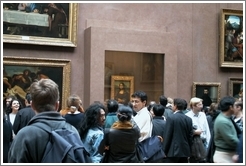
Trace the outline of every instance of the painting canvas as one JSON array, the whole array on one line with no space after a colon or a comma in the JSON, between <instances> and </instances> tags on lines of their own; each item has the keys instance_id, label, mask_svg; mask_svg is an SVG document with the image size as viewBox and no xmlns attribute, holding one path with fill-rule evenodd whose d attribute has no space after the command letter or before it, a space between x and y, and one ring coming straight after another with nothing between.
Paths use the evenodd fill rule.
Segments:
<instances>
[{"instance_id":1,"label":"painting canvas","mask_svg":"<svg viewBox=\"0 0 246 166\"><path fill-rule=\"evenodd\" d=\"M243 78L229 78L229 89L228 93L229 91L228 95L235 97L236 99L243 98Z\"/></svg>"},{"instance_id":2,"label":"painting canvas","mask_svg":"<svg viewBox=\"0 0 246 166\"><path fill-rule=\"evenodd\" d=\"M164 58L163 54L157 54L147 53L143 53L142 57L141 66L142 64L141 71L142 82L148 82L150 83L157 82L161 83L163 81L164 75L163 77L164 69Z\"/></svg>"},{"instance_id":3,"label":"painting canvas","mask_svg":"<svg viewBox=\"0 0 246 166\"><path fill-rule=\"evenodd\" d=\"M58 84L59 88L60 96L60 106L59 110L66 107L66 100L69 95L70 89L70 60L56 60L38 59L22 58L8 57L4 57L3 60L3 100L9 95L15 95L24 105L24 100L26 95L30 90L30 86L33 81L45 78L51 79Z\"/></svg>"},{"instance_id":4,"label":"painting canvas","mask_svg":"<svg viewBox=\"0 0 246 166\"><path fill-rule=\"evenodd\" d=\"M220 28L220 66L223 67L233 67L242 68L243 66L243 12L242 10L222 9L221 13Z\"/></svg>"},{"instance_id":5,"label":"painting canvas","mask_svg":"<svg viewBox=\"0 0 246 166\"><path fill-rule=\"evenodd\" d=\"M197 97L203 99L203 104L206 106L210 106L211 103L218 103L220 99L221 87L221 83L211 82L193 82L192 92L192 96L195 97Z\"/></svg>"},{"instance_id":6,"label":"painting canvas","mask_svg":"<svg viewBox=\"0 0 246 166\"><path fill-rule=\"evenodd\" d=\"M74 3L3 3L3 8L2 12L3 18L3 42L8 43L36 44L43 45L68 46L71 47L77 47L77 16L78 4Z\"/></svg>"},{"instance_id":7,"label":"painting canvas","mask_svg":"<svg viewBox=\"0 0 246 166\"><path fill-rule=\"evenodd\" d=\"M115 99L116 100L121 104L127 104L129 103L131 94L133 94L134 89L134 77L132 76L120 76L112 75L111 78L111 99Z\"/></svg>"}]
</instances>

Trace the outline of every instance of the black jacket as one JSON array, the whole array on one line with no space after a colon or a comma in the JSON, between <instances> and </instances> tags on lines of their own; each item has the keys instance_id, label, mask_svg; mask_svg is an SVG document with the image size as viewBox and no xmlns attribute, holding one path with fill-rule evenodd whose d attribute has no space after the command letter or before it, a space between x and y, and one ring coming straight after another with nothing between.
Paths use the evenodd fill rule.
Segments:
<instances>
[{"instance_id":1,"label":"black jacket","mask_svg":"<svg viewBox=\"0 0 246 166\"><path fill-rule=\"evenodd\" d=\"M105 143L106 147L108 144L109 148L109 154L108 163L138 163L140 162L137 156L136 152L136 148L140 135L140 131L137 125L132 125L132 123L128 122L124 124L119 122L115 122L112 126L108 133L105 134Z\"/></svg>"},{"instance_id":2,"label":"black jacket","mask_svg":"<svg viewBox=\"0 0 246 166\"><path fill-rule=\"evenodd\" d=\"M33 116L35 116L35 112L34 111L31 107L32 106L28 106L22 109L17 112L13 126L13 130L15 134L17 134L19 130L26 126Z\"/></svg>"},{"instance_id":3,"label":"black jacket","mask_svg":"<svg viewBox=\"0 0 246 166\"><path fill-rule=\"evenodd\" d=\"M165 141L164 134L165 130L166 122L163 117L155 116L154 116L152 120L153 126L152 133L152 137L153 135L157 135L161 136ZM164 149L164 141L162 142L163 144L163 151Z\"/></svg>"},{"instance_id":4,"label":"black jacket","mask_svg":"<svg viewBox=\"0 0 246 166\"><path fill-rule=\"evenodd\" d=\"M4 116L3 121L3 162L6 163L8 162L8 154L12 140L13 140L12 127L12 125L10 121L8 121Z\"/></svg>"},{"instance_id":5,"label":"black jacket","mask_svg":"<svg viewBox=\"0 0 246 166\"><path fill-rule=\"evenodd\" d=\"M182 110L177 112L169 116L166 121L166 126L164 136L164 145L165 153L167 157L190 157L191 155L191 149L193 132L192 125L192 119L184 114L183 114Z\"/></svg>"}]
</instances>

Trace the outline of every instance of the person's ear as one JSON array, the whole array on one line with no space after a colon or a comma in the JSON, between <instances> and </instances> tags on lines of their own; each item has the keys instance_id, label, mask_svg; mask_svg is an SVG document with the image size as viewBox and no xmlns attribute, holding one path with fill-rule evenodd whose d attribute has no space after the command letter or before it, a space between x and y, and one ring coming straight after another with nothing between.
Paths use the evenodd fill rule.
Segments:
<instances>
[{"instance_id":1,"label":"person's ear","mask_svg":"<svg viewBox=\"0 0 246 166\"><path fill-rule=\"evenodd\" d=\"M38 112L36 110L36 109L32 101L30 101L31 106L32 110L34 110L37 115Z\"/></svg>"},{"instance_id":2,"label":"person's ear","mask_svg":"<svg viewBox=\"0 0 246 166\"><path fill-rule=\"evenodd\" d=\"M58 111L59 106L59 102L58 100L55 104L55 111Z\"/></svg>"},{"instance_id":3,"label":"person's ear","mask_svg":"<svg viewBox=\"0 0 246 166\"><path fill-rule=\"evenodd\" d=\"M147 105L147 101L145 99L143 102L146 107Z\"/></svg>"}]
</instances>

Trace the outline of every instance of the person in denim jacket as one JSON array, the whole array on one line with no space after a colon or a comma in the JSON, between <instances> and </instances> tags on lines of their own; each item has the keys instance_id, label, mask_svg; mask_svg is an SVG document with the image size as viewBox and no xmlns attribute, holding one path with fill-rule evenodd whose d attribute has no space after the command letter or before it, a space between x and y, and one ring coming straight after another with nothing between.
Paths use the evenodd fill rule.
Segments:
<instances>
[{"instance_id":1,"label":"person in denim jacket","mask_svg":"<svg viewBox=\"0 0 246 166\"><path fill-rule=\"evenodd\" d=\"M99 146L104 136L103 127L105 120L105 107L100 103L93 103L93 104L89 106L86 110L84 114L84 117L79 126L78 130L80 134L80 137L85 146L86 150L89 152L90 156L91 159L93 163L98 163L100 162L102 158L102 154L99 151Z\"/></svg>"}]
</instances>

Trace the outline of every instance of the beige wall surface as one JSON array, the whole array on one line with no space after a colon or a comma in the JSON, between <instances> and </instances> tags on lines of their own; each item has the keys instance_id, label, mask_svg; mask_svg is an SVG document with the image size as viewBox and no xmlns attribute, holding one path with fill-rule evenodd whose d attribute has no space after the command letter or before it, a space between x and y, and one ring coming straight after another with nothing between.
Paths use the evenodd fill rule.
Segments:
<instances>
[{"instance_id":1,"label":"beige wall surface","mask_svg":"<svg viewBox=\"0 0 246 166\"><path fill-rule=\"evenodd\" d=\"M49 46L3 43L3 56L32 57L40 57L50 59L71 59L71 94L75 93L82 97L85 108L94 101L104 101L104 79L104 62L105 50L122 51L136 51L162 53L168 53L165 65L169 65L173 70L169 71L164 71L164 95L169 96L173 98L178 97L183 98L189 101L192 94L192 82L221 82L221 96L228 95L228 77L243 77L243 68L219 68L219 19L221 9L226 8L243 10L243 3L138 3L80 3L79 6L78 20L77 47L73 48ZM141 35L149 38L141 38ZM157 40L156 44L151 42ZM121 33L128 35L128 36L121 35ZM113 32L114 36L109 32ZM134 36L138 37L135 40Z\"/></svg>"}]
</instances>

